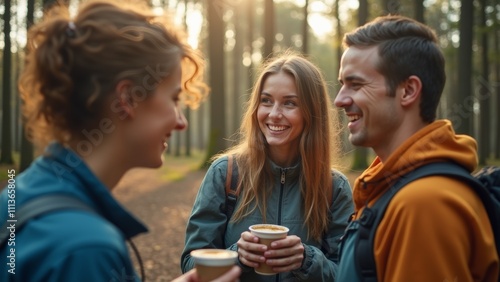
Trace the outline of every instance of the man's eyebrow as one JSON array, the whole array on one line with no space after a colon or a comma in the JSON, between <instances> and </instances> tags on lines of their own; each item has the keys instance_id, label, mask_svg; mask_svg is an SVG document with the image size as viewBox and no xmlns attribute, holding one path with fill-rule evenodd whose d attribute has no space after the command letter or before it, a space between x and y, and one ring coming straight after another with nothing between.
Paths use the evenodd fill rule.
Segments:
<instances>
[{"instance_id":1,"label":"man's eyebrow","mask_svg":"<svg viewBox=\"0 0 500 282\"><path fill-rule=\"evenodd\" d=\"M348 75L350 76L346 76L343 80L340 76L338 79L338 80L340 83L349 82L356 80L364 81L364 80L361 76L355 75Z\"/></svg>"}]
</instances>

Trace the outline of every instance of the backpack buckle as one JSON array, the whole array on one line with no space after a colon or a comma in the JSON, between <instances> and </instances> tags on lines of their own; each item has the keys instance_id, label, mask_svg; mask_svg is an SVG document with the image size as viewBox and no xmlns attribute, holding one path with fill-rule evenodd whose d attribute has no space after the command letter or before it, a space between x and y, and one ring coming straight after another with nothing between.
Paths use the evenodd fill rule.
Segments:
<instances>
[{"instance_id":1,"label":"backpack buckle","mask_svg":"<svg viewBox=\"0 0 500 282\"><path fill-rule=\"evenodd\" d=\"M359 224L365 227L370 228L373 224L376 217L376 211L366 207L363 211L358 221L359 221Z\"/></svg>"}]
</instances>

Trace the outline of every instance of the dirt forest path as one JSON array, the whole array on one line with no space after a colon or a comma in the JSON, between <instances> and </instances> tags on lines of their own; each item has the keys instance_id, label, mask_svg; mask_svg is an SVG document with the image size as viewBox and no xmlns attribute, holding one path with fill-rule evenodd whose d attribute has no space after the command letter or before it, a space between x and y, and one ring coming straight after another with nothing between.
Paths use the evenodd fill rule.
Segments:
<instances>
[{"instance_id":1,"label":"dirt forest path","mask_svg":"<svg viewBox=\"0 0 500 282\"><path fill-rule=\"evenodd\" d=\"M139 250L146 271L147 281L170 281L181 274L180 267L180 257L184 244L186 223L190 213L197 192L207 170L190 171L179 181L164 180L159 170L145 169L135 169L125 175L113 192L117 199L149 227L149 232L138 236L133 240ZM348 173L347 175L351 184L358 173ZM136 261L136 272L140 272ZM135 260L132 250L131 255Z\"/></svg>"},{"instance_id":2,"label":"dirt forest path","mask_svg":"<svg viewBox=\"0 0 500 282\"><path fill-rule=\"evenodd\" d=\"M167 181L162 179L157 170L137 169L128 173L120 182L113 193L122 204L148 226L149 232L138 236L133 240L139 251L142 258L148 281L170 281L181 274L180 267L180 256L184 245L185 231L185 226L200 184L205 174L205 170L201 170L190 172L180 181ZM139 274L139 269L136 262L136 269ZM131 256L135 259L132 251Z\"/></svg>"}]
</instances>

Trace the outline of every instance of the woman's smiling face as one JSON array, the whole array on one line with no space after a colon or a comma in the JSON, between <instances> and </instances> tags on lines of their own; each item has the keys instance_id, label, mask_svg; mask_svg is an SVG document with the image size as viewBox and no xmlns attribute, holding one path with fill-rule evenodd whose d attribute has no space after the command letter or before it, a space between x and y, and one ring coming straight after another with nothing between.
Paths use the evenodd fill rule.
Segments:
<instances>
[{"instance_id":1,"label":"woman's smiling face","mask_svg":"<svg viewBox=\"0 0 500 282\"><path fill-rule=\"evenodd\" d=\"M269 75L265 80L260 95L260 101L257 112L257 117L260 128L271 150L279 147L280 151L287 150L292 153L297 151L299 146L300 138L304 128L304 119L300 108L300 104L294 78L290 75L283 72Z\"/></svg>"},{"instance_id":2,"label":"woman's smiling face","mask_svg":"<svg viewBox=\"0 0 500 282\"><path fill-rule=\"evenodd\" d=\"M181 91L181 82L182 70L180 64L172 72L169 76L158 84L149 98L137 103L135 110L136 114L132 123L128 124L129 128L129 135L130 150L134 156L134 166L147 167L158 167L162 165L162 156L167 146L167 142L171 135L176 130L182 130L187 127L187 122L178 104L179 98Z\"/></svg>"}]
</instances>

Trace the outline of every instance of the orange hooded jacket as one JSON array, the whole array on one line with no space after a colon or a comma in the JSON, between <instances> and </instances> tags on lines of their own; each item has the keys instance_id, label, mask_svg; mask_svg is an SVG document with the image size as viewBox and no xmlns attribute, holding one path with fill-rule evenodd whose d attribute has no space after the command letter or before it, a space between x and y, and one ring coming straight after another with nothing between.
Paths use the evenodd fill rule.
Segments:
<instances>
[{"instance_id":1,"label":"orange hooded jacket","mask_svg":"<svg viewBox=\"0 0 500 282\"><path fill-rule=\"evenodd\" d=\"M378 278L380 282L392 281L396 282L421 281L432 282L487 281L497 281L499 273L499 261L488 216L481 201L470 187L454 179L440 176L431 176L414 181L397 193L388 206L386 213L377 230L374 245L374 254ZM353 193L356 212L353 219L358 218L366 204L370 206L398 178L409 171L428 163L446 160L454 161L472 171L477 167L476 141L468 136L455 134L450 122L446 120L440 120L432 123L419 131L404 143L382 164L378 156L367 170L355 181Z\"/></svg>"}]
</instances>

